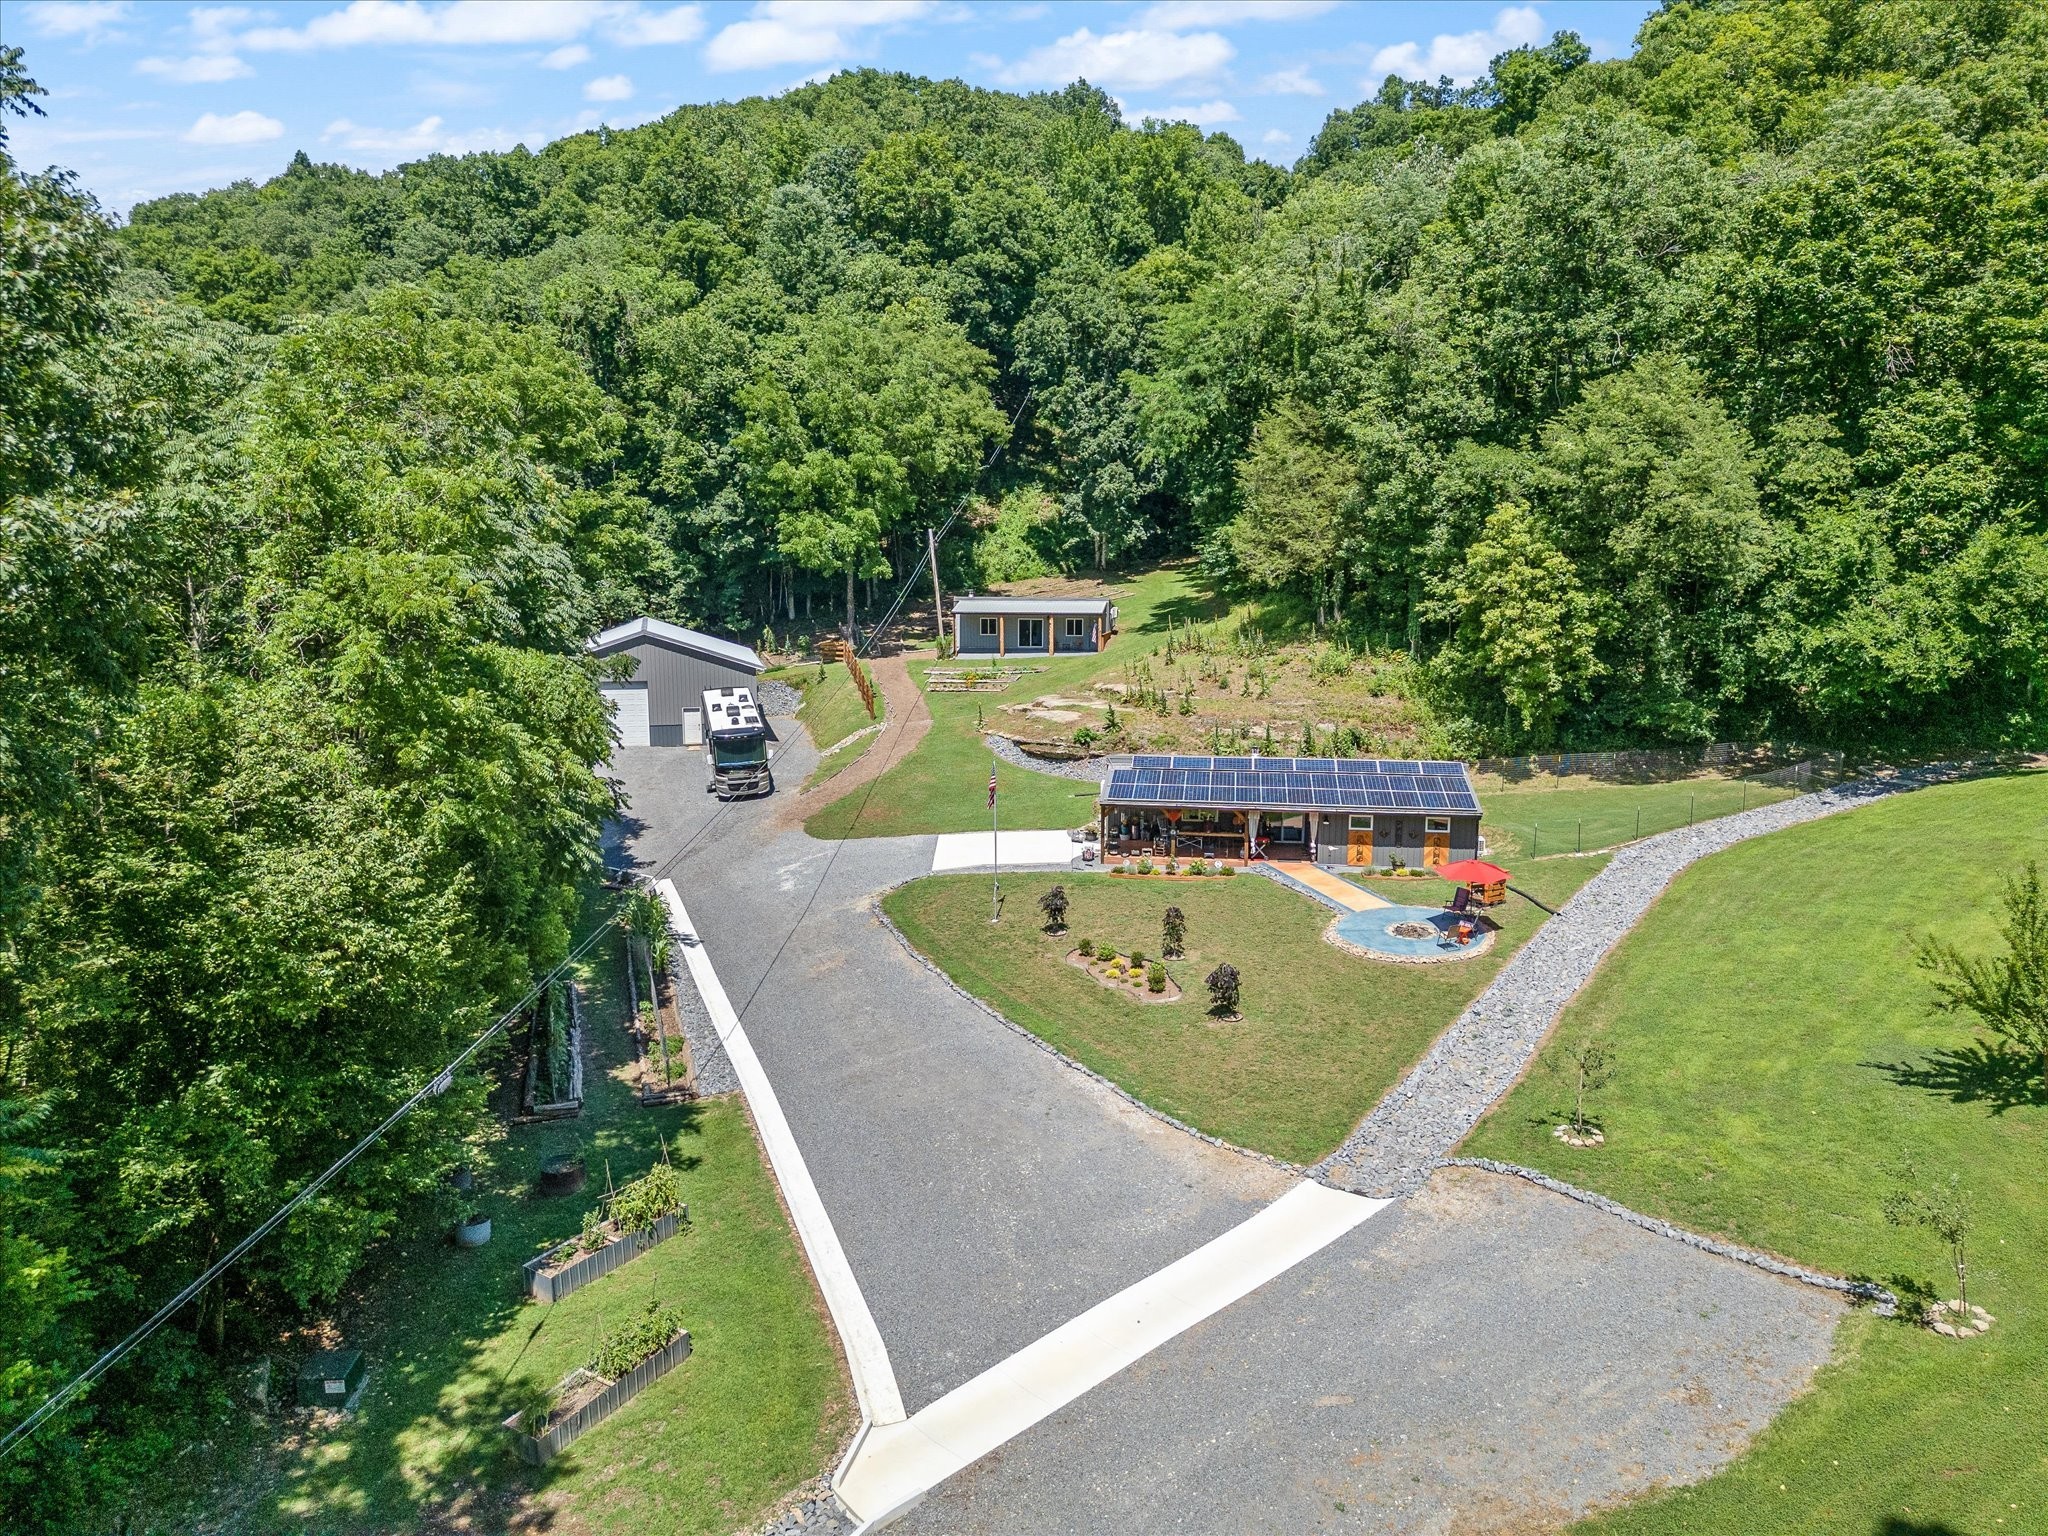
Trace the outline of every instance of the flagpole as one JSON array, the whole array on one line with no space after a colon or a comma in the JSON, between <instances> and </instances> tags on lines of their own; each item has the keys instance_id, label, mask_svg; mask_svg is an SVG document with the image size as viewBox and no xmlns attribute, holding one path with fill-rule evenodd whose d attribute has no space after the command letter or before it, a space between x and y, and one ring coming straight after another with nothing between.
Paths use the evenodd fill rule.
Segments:
<instances>
[{"instance_id":1,"label":"flagpole","mask_svg":"<svg viewBox=\"0 0 2048 1536\"><path fill-rule=\"evenodd\" d=\"M989 792L992 832L992 925L999 921L1000 910L999 812L997 806L997 782L995 761L992 757Z\"/></svg>"}]
</instances>

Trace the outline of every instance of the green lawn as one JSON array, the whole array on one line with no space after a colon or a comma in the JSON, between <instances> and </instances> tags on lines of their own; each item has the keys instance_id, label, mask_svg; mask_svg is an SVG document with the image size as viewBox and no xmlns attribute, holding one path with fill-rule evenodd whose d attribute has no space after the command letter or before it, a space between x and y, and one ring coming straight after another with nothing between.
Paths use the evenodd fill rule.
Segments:
<instances>
[{"instance_id":1,"label":"green lawn","mask_svg":"<svg viewBox=\"0 0 2048 1536\"><path fill-rule=\"evenodd\" d=\"M1464 1151L1529 1164L1692 1227L1905 1289L1952 1294L1953 1281L1927 1235L1888 1227L1880 1216L1881 1166L1904 1152L1931 1171L1959 1173L1978 1203L1970 1293L2000 1320L1985 1338L1956 1344L1905 1323L1852 1316L1815 1391L1789 1408L1738 1463L1708 1482L1587 1523L1603 1536L1772 1530L1906 1536L2048 1529L2048 1371L2048 1101L2035 1066L1986 1047L1964 1023L1935 1013L1912 951L1927 931L1989 953L2002 877L2028 857L2048 860L2048 775L2035 773L1940 787L1740 845L1699 864L1675 882L1567 1013L1560 1030L1602 1034L1617 1052L1617 1080L1596 1102L1609 1145L1575 1152L1550 1137L1560 1099L1556 1081L1536 1071L1475 1130Z\"/></svg>"},{"instance_id":2,"label":"green lawn","mask_svg":"<svg viewBox=\"0 0 2048 1536\"><path fill-rule=\"evenodd\" d=\"M436 1233L404 1245L364 1277L350 1334L372 1361L364 1410L351 1421L275 1453L276 1488L242 1523L248 1530L347 1533L517 1529L601 1533L723 1533L745 1527L786 1491L827 1468L852 1419L835 1345L738 1099L645 1111L607 1071L625 1053L615 949L600 947L606 963L588 973L596 1038L607 1058L586 1063L590 1099L580 1120L519 1127L502 1139L479 1176L495 1237L484 1250L457 1251ZM591 1357L601 1332L656 1297L683 1307L695 1354L538 1473L516 1462L498 1426L515 1381L553 1382ZM657 1154L661 1135L684 1170L692 1224L684 1233L551 1308L522 1300L518 1265L541 1245L573 1235L609 1172L619 1182L642 1171ZM593 1187L583 1196L541 1200L527 1184L545 1155L570 1148L586 1152Z\"/></svg>"},{"instance_id":3,"label":"green lawn","mask_svg":"<svg viewBox=\"0 0 2048 1536\"><path fill-rule=\"evenodd\" d=\"M1557 781L1547 787L1479 789L1489 850L1506 857L1533 857L1609 848L1631 840L1790 797L1794 791L1713 775L1704 775L1668 783L1604 784L1580 778Z\"/></svg>"},{"instance_id":4,"label":"green lawn","mask_svg":"<svg viewBox=\"0 0 2048 1536\"><path fill-rule=\"evenodd\" d=\"M872 736L828 756L823 756L833 745L874 724L844 663L814 664L784 666L764 675L799 689L804 696L797 717L805 726L822 758L805 781L805 788L828 780L860 758L874 740Z\"/></svg>"},{"instance_id":5,"label":"green lawn","mask_svg":"<svg viewBox=\"0 0 2048 1536\"><path fill-rule=\"evenodd\" d=\"M1160 1110L1234 1143L1305 1164L1329 1152L1527 938L1543 914L1516 897L1500 909L1505 931L1490 954L1465 961L1422 966L1375 962L1346 954L1320 938L1332 912L1257 875L1174 882L1102 875L1064 876L1071 899L1067 936L1048 936L1039 929L1038 896L1060 876L1039 874L1006 876L1004 919L990 927L986 876L937 876L914 882L885 897L884 908L906 936L961 984L1014 1020ZM1121 999L1065 962L1064 954L1083 937L1157 955L1163 909L1177 903L1188 917L1188 955L1168 969L1188 995L1174 1004L1145 1005ZM1517 880L1554 907L1598 870L1601 859L1547 861ZM1224 1025L1208 1019L1203 977L1225 959L1242 973L1244 1020ZM1442 898L1441 882L1384 882L1391 900Z\"/></svg>"},{"instance_id":6,"label":"green lawn","mask_svg":"<svg viewBox=\"0 0 2048 1536\"><path fill-rule=\"evenodd\" d=\"M996 720L1004 703L1117 677L1126 664L1162 646L1168 623L1208 614L1213 606L1190 581L1188 567L1178 566L1153 570L1131 580L1105 580L1103 589L1118 602L1121 630L1107 651L1095 655L1013 659L1045 667L1014 682L1005 693L928 695L933 727L912 752L889 772L810 817L805 828L817 838L872 837L980 830L989 824L986 788L991 757L978 728L978 710ZM1066 828L1093 820L1095 789L1090 785L1004 765L998 771L1002 825L1019 828ZM930 666L955 663L912 662L912 674L920 679Z\"/></svg>"}]
</instances>

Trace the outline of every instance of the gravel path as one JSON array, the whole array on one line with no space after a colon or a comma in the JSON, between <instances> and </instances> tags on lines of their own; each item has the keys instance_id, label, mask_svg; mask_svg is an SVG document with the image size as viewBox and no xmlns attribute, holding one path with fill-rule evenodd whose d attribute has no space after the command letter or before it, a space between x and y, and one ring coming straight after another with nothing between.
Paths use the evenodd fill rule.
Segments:
<instances>
[{"instance_id":1,"label":"gravel path","mask_svg":"<svg viewBox=\"0 0 2048 1536\"><path fill-rule=\"evenodd\" d=\"M756 700L762 710L771 717L794 717L802 704L802 693L791 685L774 680L756 682Z\"/></svg>"},{"instance_id":2,"label":"gravel path","mask_svg":"<svg viewBox=\"0 0 2048 1536\"><path fill-rule=\"evenodd\" d=\"M1672 879L1695 860L1742 841L1957 776L1945 766L1848 784L1643 840L1624 848L1534 935L1407 1076L1312 1174L1338 1187L1377 1197L1406 1195L1420 1188L1495 1101L1517 1080L1568 1002Z\"/></svg>"},{"instance_id":3,"label":"gravel path","mask_svg":"<svg viewBox=\"0 0 2048 1536\"><path fill-rule=\"evenodd\" d=\"M672 990L681 1016L699 1097L709 1097L735 1092L740 1087L737 1075L717 1035L694 979L679 953L671 955Z\"/></svg>"}]
</instances>

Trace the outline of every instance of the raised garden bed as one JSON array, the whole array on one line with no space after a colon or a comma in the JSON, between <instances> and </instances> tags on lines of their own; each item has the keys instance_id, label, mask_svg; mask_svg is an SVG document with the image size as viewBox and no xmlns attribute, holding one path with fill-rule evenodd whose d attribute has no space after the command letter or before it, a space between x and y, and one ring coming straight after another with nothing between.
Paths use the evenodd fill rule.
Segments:
<instances>
[{"instance_id":1,"label":"raised garden bed","mask_svg":"<svg viewBox=\"0 0 2048 1536\"><path fill-rule=\"evenodd\" d=\"M666 966L657 965L643 936L629 933L625 947L627 983L638 1074L637 1093L643 1107L676 1102L696 1097L695 1072L675 995L675 979Z\"/></svg>"},{"instance_id":2,"label":"raised garden bed","mask_svg":"<svg viewBox=\"0 0 2048 1536\"><path fill-rule=\"evenodd\" d=\"M526 1423L532 1410L518 1411L502 1421L521 1460L536 1467L543 1465L646 1388L688 1358L693 1349L689 1331L678 1329L668 1342L616 1377L606 1377L592 1367L581 1368L558 1383L544 1425L530 1431Z\"/></svg>"},{"instance_id":3,"label":"raised garden bed","mask_svg":"<svg viewBox=\"0 0 2048 1536\"><path fill-rule=\"evenodd\" d=\"M1076 948L1066 953L1067 962L1089 975L1101 986L1133 1001L1148 1003L1169 1003L1179 1001L1184 993L1169 973L1165 978L1163 990L1154 993L1150 988L1146 967L1125 976L1112 975L1108 969L1112 960L1122 959L1128 968L1129 956L1082 956Z\"/></svg>"},{"instance_id":4,"label":"raised garden bed","mask_svg":"<svg viewBox=\"0 0 2048 1536\"><path fill-rule=\"evenodd\" d=\"M582 1020L578 990L573 984L555 983L540 999L530 1022L528 1057L522 1105L525 1115L541 1118L564 1118L580 1114L584 1097L584 1076L582 1054Z\"/></svg>"},{"instance_id":5,"label":"raised garden bed","mask_svg":"<svg viewBox=\"0 0 2048 1536\"><path fill-rule=\"evenodd\" d=\"M528 1296L543 1303L556 1302L617 1269L681 1231L688 1219L687 1205L680 1212L657 1219L649 1228L619 1231L613 1223L606 1223L602 1245L591 1251L582 1236L568 1240L526 1262L523 1268Z\"/></svg>"}]
</instances>

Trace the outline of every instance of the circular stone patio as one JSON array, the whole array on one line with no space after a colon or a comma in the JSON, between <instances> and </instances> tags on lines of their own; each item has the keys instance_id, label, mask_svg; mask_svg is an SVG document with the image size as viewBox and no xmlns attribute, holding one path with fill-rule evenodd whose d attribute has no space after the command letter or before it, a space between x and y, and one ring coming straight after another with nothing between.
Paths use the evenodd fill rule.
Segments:
<instances>
[{"instance_id":1,"label":"circular stone patio","mask_svg":"<svg viewBox=\"0 0 2048 1536\"><path fill-rule=\"evenodd\" d=\"M1480 923L1470 944L1459 946L1453 937L1458 916L1438 908L1391 905L1350 912L1336 919L1324 933L1331 942L1368 958L1413 963L1430 963L1468 958L1490 950L1496 934Z\"/></svg>"}]
</instances>

